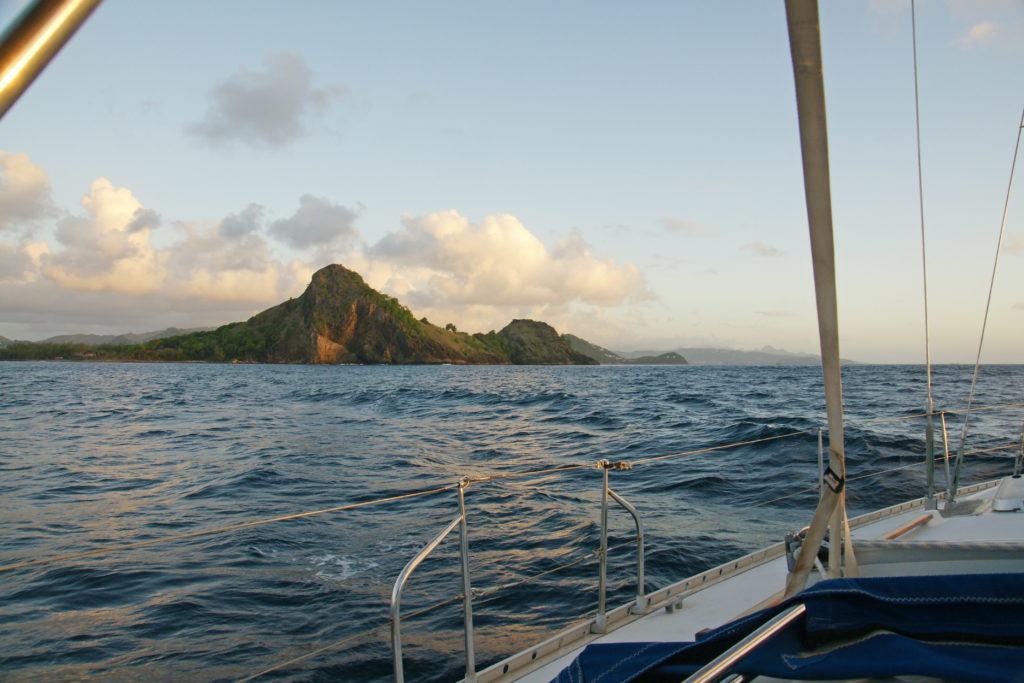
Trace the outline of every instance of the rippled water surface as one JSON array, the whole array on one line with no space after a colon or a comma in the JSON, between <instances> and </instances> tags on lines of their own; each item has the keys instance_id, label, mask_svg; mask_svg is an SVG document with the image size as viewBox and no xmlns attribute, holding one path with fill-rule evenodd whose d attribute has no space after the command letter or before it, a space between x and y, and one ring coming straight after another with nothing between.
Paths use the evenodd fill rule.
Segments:
<instances>
[{"instance_id":1,"label":"rippled water surface","mask_svg":"<svg viewBox=\"0 0 1024 683\"><path fill-rule=\"evenodd\" d=\"M809 520L817 467L817 429L825 420L817 367L400 367L33 363L0 363L0 524L0 564L9 565L447 487L460 480L586 465L601 459L638 463L631 471L612 472L612 487L636 505L647 524L648 590L776 540ZM349 637L353 640L265 676L267 680L387 680L391 670L386 617L392 582L405 563L458 513L456 493L451 488L426 495L0 572L0 679L85 679L238 680ZM479 662L483 666L534 642L596 606L596 549L601 479L599 470L589 467L474 483L466 490ZM417 570L403 598L403 614L428 610L403 622L408 680L453 680L463 673L458 546L454 536ZM847 429L850 478L895 468L890 476L851 482L850 504L855 513L923 494L923 422L911 419L855 425ZM924 403L923 368L904 366L852 366L843 371L848 419L854 422L917 415ZM966 450L1005 446L1020 438L1021 408L974 412ZM1024 402L1024 366L998 366L982 369L976 405ZM937 408L963 408L970 382L970 367L944 366L936 370ZM964 481L981 480L1010 471L1012 449L969 456ZM631 547L612 553L610 605L622 603L633 593ZM632 523L625 513L613 512L612 545L632 540ZM738 442L749 445L645 462L638 461ZM950 440L959 439L960 417L949 417Z\"/></svg>"}]
</instances>

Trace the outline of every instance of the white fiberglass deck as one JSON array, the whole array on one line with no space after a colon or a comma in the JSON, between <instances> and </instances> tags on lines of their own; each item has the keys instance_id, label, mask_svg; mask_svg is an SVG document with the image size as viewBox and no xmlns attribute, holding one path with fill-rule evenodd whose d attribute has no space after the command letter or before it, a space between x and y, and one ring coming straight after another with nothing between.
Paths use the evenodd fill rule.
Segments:
<instances>
[{"instance_id":1,"label":"white fiberglass deck","mask_svg":"<svg viewBox=\"0 0 1024 683\"><path fill-rule=\"evenodd\" d=\"M531 683L552 680L589 643L614 642L692 641L699 631L721 625L745 613L777 600L785 583L788 568L781 543L650 594L649 614L641 616L628 615L626 605L609 613L609 632L602 635L590 633L592 619L578 623L539 645L507 659L479 673L478 681L517 680ZM888 544L903 554L901 560L867 549L861 571L864 576L993 571L1024 571L1024 511L992 512L995 496L1008 500L1024 497L1024 479L1006 479L1000 488L999 481L963 488L953 514L945 515L935 510L925 511L923 498L853 519L855 542L881 539L908 526L913 527ZM962 547L955 553L957 543L983 544L991 540L993 547L979 559L973 548ZM996 500L995 508L1009 508L1015 505ZM971 559L955 559L972 552ZM675 608L682 596L682 608Z\"/></svg>"}]
</instances>

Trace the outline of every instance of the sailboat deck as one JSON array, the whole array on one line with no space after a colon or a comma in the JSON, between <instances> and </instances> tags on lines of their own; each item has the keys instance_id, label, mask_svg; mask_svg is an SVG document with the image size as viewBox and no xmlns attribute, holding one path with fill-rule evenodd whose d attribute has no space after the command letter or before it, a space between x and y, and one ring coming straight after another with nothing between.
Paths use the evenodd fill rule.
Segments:
<instances>
[{"instance_id":1,"label":"sailboat deck","mask_svg":"<svg viewBox=\"0 0 1024 683\"><path fill-rule=\"evenodd\" d=\"M592 643L678 641L694 640L699 631L717 626L778 599L787 577L787 563L781 543L739 560L705 572L651 594L648 615L629 615L627 605L609 613L609 633L590 634L592 620L581 622L533 648L509 658L479 673L478 681L517 680L530 683L551 680L576 657L585 646ZM882 540L898 554L896 559L876 550L866 550L862 573L867 576L934 573L930 556L941 549L943 573L1017 571L1024 569L1024 515L1020 511L992 512L993 502L1007 488L996 481L964 488L951 513L924 509L923 498L852 519L855 543ZM949 557L950 549L965 554L963 563ZM1002 481L1018 486L1023 480L1007 479Z\"/></svg>"}]
</instances>

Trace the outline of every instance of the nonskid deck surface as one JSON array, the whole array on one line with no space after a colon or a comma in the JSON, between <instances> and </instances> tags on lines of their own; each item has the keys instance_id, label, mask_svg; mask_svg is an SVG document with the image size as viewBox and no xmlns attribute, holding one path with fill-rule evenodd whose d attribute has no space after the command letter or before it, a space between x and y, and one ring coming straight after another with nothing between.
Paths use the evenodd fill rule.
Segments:
<instances>
[{"instance_id":1,"label":"nonskid deck surface","mask_svg":"<svg viewBox=\"0 0 1024 683\"><path fill-rule=\"evenodd\" d=\"M565 630L543 643L498 663L478 674L478 681L521 681L532 683L551 680L574 659L586 645L594 643L684 641L694 640L698 632L716 627L779 598L787 576L787 561L779 544L652 593L651 612L642 616L627 615L625 606L613 611L618 618L609 617L609 633L590 634L590 620ZM889 543L901 553L920 554L906 562L877 562L869 557L862 567L863 575L937 573L936 567L950 566L946 573L965 571L998 571L1011 565L1019 571L1024 565L1024 516L1022 512L992 512L993 500L1000 488L998 481L963 488L953 514L925 509L923 498L852 519L854 542L877 540L911 527ZM987 542L997 549L982 559L950 563L928 558L943 546L958 547L964 552ZM1022 481L1007 479L1013 485ZM675 609L682 596L682 607Z\"/></svg>"}]
</instances>

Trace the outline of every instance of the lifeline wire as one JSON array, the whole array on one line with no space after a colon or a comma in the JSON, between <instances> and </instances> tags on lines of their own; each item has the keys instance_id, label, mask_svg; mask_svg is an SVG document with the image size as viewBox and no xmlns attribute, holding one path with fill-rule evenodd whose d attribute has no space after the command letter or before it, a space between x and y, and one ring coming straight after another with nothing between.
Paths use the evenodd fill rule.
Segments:
<instances>
[{"instance_id":1,"label":"lifeline wire","mask_svg":"<svg viewBox=\"0 0 1024 683\"><path fill-rule=\"evenodd\" d=\"M496 598L498 594L508 589L534 582L546 576L596 558L596 553L588 553L570 562L525 578L483 590L474 590L474 604L479 605L485 604ZM238 683L244 683L318 655L387 628L391 622L389 618L384 624L347 637L239 680ZM691 523L676 527L679 530L693 528L721 518L747 512L805 494L815 492L818 487L808 487L786 495L767 500L727 513L701 518ZM925 461L918 462L850 478L849 481L857 481L923 465ZM460 595L436 603L407 615L405 619L411 619L465 598ZM1015 448L1017 444L974 451L966 455L971 455ZM607 553L636 544L636 539L611 546L607 549ZM479 569L497 564L500 560L496 560L477 567Z\"/></svg>"},{"instance_id":2,"label":"lifeline wire","mask_svg":"<svg viewBox=\"0 0 1024 683\"><path fill-rule=\"evenodd\" d=\"M1024 130L1024 109L1022 109L1021 119L1018 127L1009 177L995 253L978 348L969 395L967 407L970 411L974 397L976 384L980 369L980 361L997 269L1005 231L1005 227L1011 193L1019 150L1022 130ZM962 462L962 457L958 455L950 492L951 497L955 495L955 488L959 481ZM969 417L965 417L962 428L960 441L958 450L962 453L966 440Z\"/></svg>"},{"instance_id":3,"label":"lifeline wire","mask_svg":"<svg viewBox=\"0 0 1024 683\"><path fill-rule=\"evenodd\" d=\"M392 622L389 618L384 624L355 634L344 638L307 653L280 663L257 673L238 680L237 683L247 682L291 665L296 664L345 644L362 638L389 627ZM459 595L433 604L406 615L405 619L412 619L451 603L461 600L463 596Z\"/></svg>"},{"instance_id":4,"label":"lifeline wire","mask_svg":"<svg viewBox=\"0 0 1024 683\"><path fill-rule=\"evenodd\" d=\"M339 506L331 508L247 522L212 529L200 530L133 543L106 547L93 550L0 566L0 572L32 566L138 548L166 542L215 534L277 522L309 517L334 512L358 508L386 502L423 496L448 490L455 488L455 484L430 490L410 493L386 498Z\"/></svg>"},{"instance_id":5,"label":"lifeline wire","mask_svg":"<svg viewBox=\"0 0 1024 683\"><path fill-rule=\"evenodd\" d=\"M215 534L273 523L363 507L381 503L423 496L454 489L458 484L452 485L375 500L242 523L211 529L201 530L134 543L112 546L81 552L0 566L0 573L16 569L99 555L180 540ZM647 464L651 462L722 450L812 433L815 430L803 430L780 435L664 455L633 461L631 465ZM593 468L593 463L521 472L492 475L484 477L468 478L469 483L478 483ZM1024 407L1024 402L991 406L974 407L942 411L949 414L967 413L1016 407ZM846 426L855 426L907 420L928 417L927 413L850 423Z\"/></svg>"}]
</instances>

